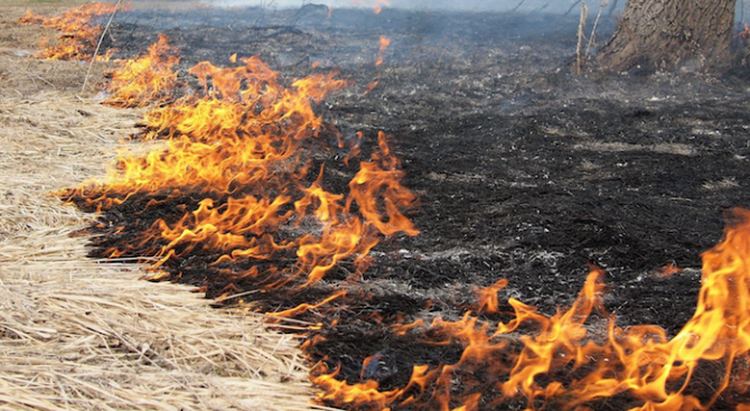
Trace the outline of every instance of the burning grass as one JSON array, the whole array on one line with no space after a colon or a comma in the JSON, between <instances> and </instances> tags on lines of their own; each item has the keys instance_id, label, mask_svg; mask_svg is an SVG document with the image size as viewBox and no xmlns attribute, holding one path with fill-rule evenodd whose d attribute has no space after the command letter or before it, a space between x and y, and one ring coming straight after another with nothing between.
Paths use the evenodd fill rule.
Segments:
<instances>
[{"instance_id":1,"label":"burning grass","mask_svg":"<svg viewBox=\"0 0 750 411\"><path fill-rule=\"evenodd\" d=\"M18 21L23 24L37 24L47 28L56 29L59 33L56 38L57 42L53 44L45 40L41 50L34 57L52 60L77 60L90 61L94 58L98 61L109 61L116 50L111 49L106 51L103 55L94 55L98 50L98 42L103 30L97 19L103 16L111 15L117 11L120 3L112 4L91 2L57 16L50 17L35 15L29 11Z\"/></svg>"},{"instance_id":2,"label":"burning grass","mask_svg":"<svg viewBox=\"0 0 750 411\"><path fill-rule=\"evenodd\" d=\"M175 94L181 86L177 82L177 75L173 68L180 62L179 50L169 45L166 35L160 34L158 42L149 46L146 54L136 59L120 61L120 67L108 74L109 78L106 88L107 97L105 103L117 106L131 108L162 104L176 98Z\"/></svg>"},{"instance_id":3,"label":"burning grass","mask_svg":"<svg viewBox=\"0 0 750 411\"><path fill-rule=\"evenodd\" d=\"M134 241L132 247L110 249L109 257L158 257L160 265L198 253L218 253L214 264L226 266L229 278L257 278L259 287L276 288L290 282L303 286L316 283L340 261L352 259L356 275L361 275L369 262L368 251L377 244L379 235L391 235L402 232L415 236L418 232L401 211L414 203L416 197L398 182L403 178L397 158L390 152L386 135L380 132L377 148L367 160L359 160L359 140L345 141L336 130L327 128L313 111L312 102L320 102L324 96L347 85L333 73L319 73L295 80L288 88L278 82L278 75L257 57L241 58L239 67L222 68L203 61L189 70L203 85L203 96L189 95L170 105L150 111L146 116L145 140L165 139L166 147L157 147L146 155L122 153L108 180L90 183L62 195L84 207L106 211L129 202L130 197L150 198L147 207L167 201L175 201L185 214L177 221L157 220ZM324 189L324 165L314 165L316 151L332 150L323 138L337 142L336 149L348 152L342 162L347 166L354 157L360 169L351 175L348 196ZM247 272L234 271L243 262L251 267ZM253 262L272 264L261 270ZM318 178L310 182L314 169L319 169ZM293 264L275 265L274 261L293 261Z\"/></svg>"},{"instance_id":4,"label":"burning grass","mask_svg":"<svg viewBox=\"0 0 750 411\"><path fill-rule=\"evenodd\" d=\"M368 409L380 409L396 405L424 409L450 409L459 405L467 409L477 409L479 404L498 405L516 401L526 402L527 409L602 409L606 399L628 396L638 406L627 406L632 410L683 410L745 407L747 363L750 352L749 284L750 232L750 211L737 209L732 216L723 241L703 255L703 284L695 314L677 335L670 338L660 326L640 325L622 328L616 325L616 319L603 309L603 270L593 269L573 306L550 317L540 314L536 308L512 299L508 302L514 310L513 319L507 322L492 323L481 319L469 310L461 321L451 322L438 318L426 327L422 321L394 328L397 335L408 335L427 345L442 346L457 343L464 351L458 361L433 367L415 365L410 382L402 389L379 391L377 382L370 380L352 386L335 380L336 373L317 376L312 379L330 392L320 397L333 403L350 403ZM478 291L477 314L497 314L497 292L508 283L503 280L494 286ZM706 394L703 385L708 378L712 381L712 390ZM363 364L364 371L373 357L369 357Z\"/></svg>"}]
</instances>

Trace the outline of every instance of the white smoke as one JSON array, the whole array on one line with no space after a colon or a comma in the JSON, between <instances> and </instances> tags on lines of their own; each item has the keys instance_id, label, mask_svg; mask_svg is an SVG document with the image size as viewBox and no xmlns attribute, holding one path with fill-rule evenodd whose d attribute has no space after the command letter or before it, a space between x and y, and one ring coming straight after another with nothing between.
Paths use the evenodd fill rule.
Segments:
<instances>
[{"instance_id":1,"label":"white smoke","mask_svg":"<svg viewBox=\"0 0 750 411\"><path fill-rule=\"evenodd\" d=\"M580 0L474 0L466 1L444 0L388 0L389 7L407 9L479 11L509 11L515 9L520 12L544 11L551 13L565 13L574 6L573 14L577 12L576 7L580 4ZM373 8L379 4L385 4L385 1L369 0L320 0L316 1L302 0L204 0L204 2L220 7L244 7L249 6L275 8L297 8L310 3L325 5L334 9L354 7L361 8ZM593 10L605 2L602 0L585 0L589 10ZM626 0L619 0L617 6L621 9ZM609 0L608 4L612 4L616 0Z\"/></svg>"}]
</instances>

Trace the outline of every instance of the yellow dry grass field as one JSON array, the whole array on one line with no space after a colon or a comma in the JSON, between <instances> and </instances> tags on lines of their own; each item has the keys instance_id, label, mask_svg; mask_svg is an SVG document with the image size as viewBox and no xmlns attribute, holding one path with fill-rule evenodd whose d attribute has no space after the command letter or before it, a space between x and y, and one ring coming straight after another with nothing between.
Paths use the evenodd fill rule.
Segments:
<instances>
[{"instance_id":1,"label":"yellow dry grass field","mask_svg":"<svg viewBox=\"0 0 750 411\"><path fill-rule=\"evenodd\" d=\"M308 381L306 367L293 336L271 331L258 315L210 308L209 302L186 286L141 281L140 267L123 264L101 264L86 258L85 238L69 236L93 219L49 194L102 174L112 160L119 140L129 135L143 112L99 105L95 89L80 93L88 65L80 62L43 61L30 58L42 36L55 36L38 26L22 26L16 20L30 7L39 14L52 14L70 8L75 2L2 2L0 10L0 409L143 410L293 410L319 408L308 404L313 390ZM97 62L88 83L96 83L105 67Z\"/></svg>"}]
</instances>

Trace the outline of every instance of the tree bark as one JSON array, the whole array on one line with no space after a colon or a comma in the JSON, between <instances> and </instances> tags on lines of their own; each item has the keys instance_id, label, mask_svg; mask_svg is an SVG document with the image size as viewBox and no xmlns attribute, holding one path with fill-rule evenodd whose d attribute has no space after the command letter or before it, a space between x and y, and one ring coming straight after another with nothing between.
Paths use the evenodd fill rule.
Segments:
<instances>
[{"instance_id":1,"label":"tree bark","mask_svg":"<svg viewBox=\"0 0 750 411\"><path fill-rule=\"evenodd\" d=\"M600 50L597 59L601 66L607 69L618 71L628 70L637 66L647 69L653 69L701 71L726 69L731 63L731 54L730 49L734 26L734 13L736 0L628 0L622 18L609 42Z\"/></svg>"}]
</instances>

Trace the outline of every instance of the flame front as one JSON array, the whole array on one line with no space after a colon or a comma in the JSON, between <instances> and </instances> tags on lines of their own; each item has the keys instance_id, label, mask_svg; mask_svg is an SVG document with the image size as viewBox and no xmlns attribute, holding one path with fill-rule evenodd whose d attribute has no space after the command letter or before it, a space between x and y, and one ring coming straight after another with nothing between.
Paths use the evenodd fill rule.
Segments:
<instances>
[{"instance_id":1,"label":"flame front","mask_svg":"<svg viewBox=\"0 0 750 411\"><path fill-rule=\"evenodd\" d=\"M207 62L199 63L188 71L203 85L203 93L185 96L172 104L151 110L146 116L145 140L154 141L154 148L145 154L124 149L106 181L90 183L64 194L70 198L81 198L102 211L141 197L151 198L149 205L185 198L203 198L194 205L182 204L183 215L179 218L160 219L137 235L128 248L110 249L109 256L157 257L154 267L199 253L216 255L214 263L231 277L256 279L258 286L274 288L292 282L300 286L312 285L341 262L350 261L357 275L369 264L368 253L379 241L378 237L401 233L416 235L418 231L403 213L415 200L415 196L399 183L404 174L398 169L399 163L391 153L384 133L379 134L377 147L369 160L359 161L359 171L351 178L349 195L333 193L324 188L324 168L321 164L318 179L306 184L313 164L312 156L315 150L328 150L318 138L322 132L336 136L335 130L327 130L319 116L314 113L312 104L348 84L334 73L316 74L293 81L290 88L278 83L278 74L256 57L240 58L241 66L222 68ZM126 70L115 74L110 86L117 85L117 99L131 106L168 92L176 83L170 66L177 63L174 51L162 36L143 58L123 65ZM359 140L350 147L345 162L359 153ZM265 268L251 264L250 269L236 270L238 263L254 261ZM338 148L347 148L340 138ZM277 262L297 261L278 266Z\"/></svg>"},{"instance_id":2,"label":"flame front","mask_svg":"<svg viewBox=\"0 0 750 411\"><path fill-rule=\"evenodd\" d=\"M285 185L301 177L292 175L304 162L297 150L303 141L316 137L323 128L320 118L313 112L311 100L319 100L329 92L345 85L346 81L334 79L334 74L316 75L294 82L291 88L284 88L276 82L277 73L271 70L256 57L242 59L245 66L231 68L218 68L207 62L200 63L190 70L204 85L207 94L199 98L189 96L171 105L153 110L146 115L147 132L145 136L147 140L166 139L166 148L145 155L123 152L116 169L112 170L105 189L115 198L120 194L169 192L177 188L186 188L216 195L233 193L254 184Z\"/></svg>"},{"instance_id":3,"label":"flame front","mask_svg":"<svg viewBox=\"0 0 750 411\"><path fill-rule=\"evenodd\" d=\"M46 46L34 57L52 60L80 60L89 61L93 58L99 37L103 31L102 27L94 22L96 17L113 14L118 8L117 4L89 3L55 17L46 17L35 15L29 11L25 16L19 19L20 24L39 24L46 28L57 29L60 33L57 37L57 44ZM108 50L102 55L96 57L96 61L109 61L116 50Z\"/></svg>"},{"instance_id":4,"label":"flame front","mask_svg":"<svg viewBox=\"0 0 750 411\"><path fill-rule=\"evenodd\" d=\"M670 339L662 328L650 324L619 328L614 317L604 312L602 301L604 289L602 282L603 271L593 268L581 292L572 307L549 318L513 298L508 301L515 313L511 321L494 325L480 320L470 312L459 322L447 322L438 318L427 328L421 322L395 327L396 334L421 336L423 342L436 345L461 344L464 353L458 362L434 367L416 366L410 383L403 389L380 392L374 380L352 385L334 380L335 373L320 375L313 380L329 391L320 398L338 403L351 403L365 409L407 405L421 409L478 409L480 403L495 406L512 401L525 401L528 410L559 409L582 410L598 409L597 405L615 397L628 398L629 410L653 411L709 410L714 407L747 410L747 365L750 348L750 211L736 209L735 215L737 222L726 230L723 242L703 254L702 286L696 311L683 329ZM508 284L502 280L492 286L478 291L479 309L488 312L498 311L496 292ZM711 381L710 393L700 392L698 379Z\"/></svg>"}]
</instances>

